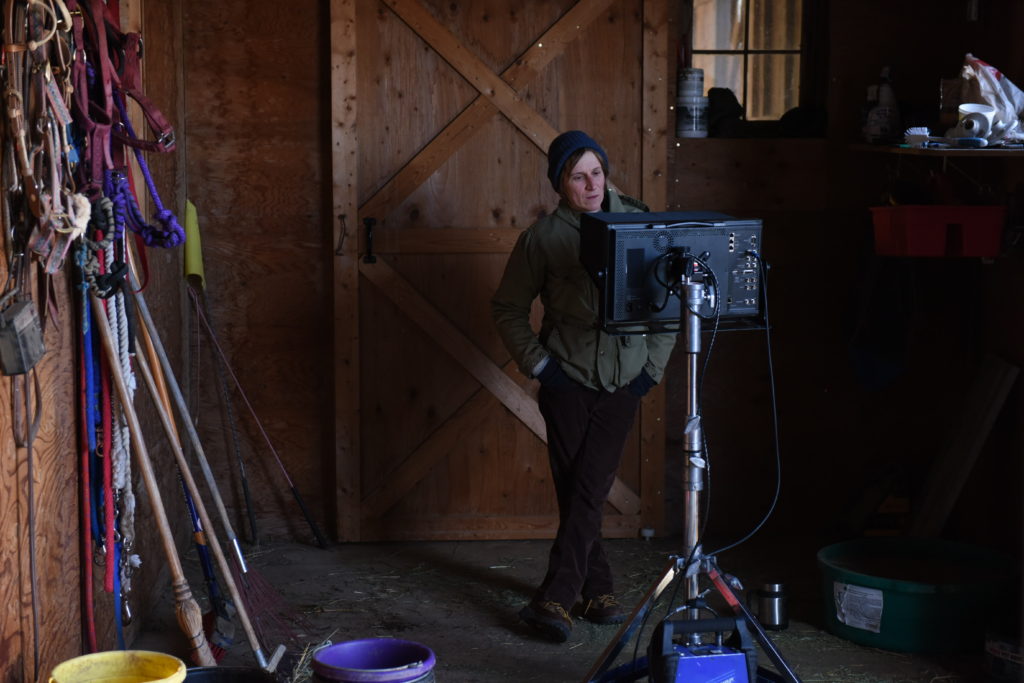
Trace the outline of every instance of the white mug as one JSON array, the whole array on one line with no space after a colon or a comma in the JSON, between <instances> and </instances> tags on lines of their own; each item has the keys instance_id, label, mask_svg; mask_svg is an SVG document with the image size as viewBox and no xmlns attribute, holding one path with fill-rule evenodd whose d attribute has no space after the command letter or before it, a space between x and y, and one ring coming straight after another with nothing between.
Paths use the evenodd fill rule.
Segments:
<instances>
[{"instance_id":1,"label":"white mug","mask_svg":"<svg viewBox=\"0 0 1024 683\"><path fill-rule=\"evenodd\" d=\"M965 103L958 106L958 119L957 130L962 137L987 137L993 126L996 109L993 105L977 103Z\"/></svg>"}]
</instances>

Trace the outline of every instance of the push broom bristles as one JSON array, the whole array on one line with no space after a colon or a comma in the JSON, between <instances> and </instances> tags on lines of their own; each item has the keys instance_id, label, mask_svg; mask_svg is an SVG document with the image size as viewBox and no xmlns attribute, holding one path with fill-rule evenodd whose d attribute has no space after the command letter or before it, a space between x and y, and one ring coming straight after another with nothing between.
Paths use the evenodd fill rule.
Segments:
<instances>
[{"instance_id":1,"label":"push broom bristles","mask_svg":"<svg viewBox=\"0 0 1024 683\"><path fill-rule=\"evenodd\" d=\"M303 654L308 648L313 627L304 616L290 604L262 573L248 564L247 571L243 573L236 562L231 564L231 569L240 594L249 611L252 626L260 642L278 644L279 651L283 647L276 670L280 675L289 676L301 660Z\"/></svg>"},{"instance_id":2,"label":"push broom bristles","mask_svg":"<svg viewBox=\"0 0 1024 683\"><path fill-rule=\"evenodd\" d=\"M250 610L253 627L262 643L283 643L288 651L301 650L306 647L312 628L305 618L301 615L259 571L251 567L243 574L235 564L232 568L240 593Z\"/></svg>"}]
</instances>

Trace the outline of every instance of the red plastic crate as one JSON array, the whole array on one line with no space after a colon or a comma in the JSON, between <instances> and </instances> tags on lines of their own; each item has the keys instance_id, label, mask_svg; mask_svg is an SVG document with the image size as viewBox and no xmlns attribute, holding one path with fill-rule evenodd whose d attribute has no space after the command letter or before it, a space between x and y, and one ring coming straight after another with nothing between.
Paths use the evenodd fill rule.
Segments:
<instances>
[{"instance_id":1,"label":"red plastic crate","mask_svg":"<svg viewBox=\"0 0 1024 683\"><path fill-rule=\"evenodd\" d=\"M1002 232L1005 223L1006 207L1001 205L983 206L953 205L902 205L889 207L872 207L876 253L881 255L927 257L996 257L1000 251Z\"/></svg>"}]
</instances>

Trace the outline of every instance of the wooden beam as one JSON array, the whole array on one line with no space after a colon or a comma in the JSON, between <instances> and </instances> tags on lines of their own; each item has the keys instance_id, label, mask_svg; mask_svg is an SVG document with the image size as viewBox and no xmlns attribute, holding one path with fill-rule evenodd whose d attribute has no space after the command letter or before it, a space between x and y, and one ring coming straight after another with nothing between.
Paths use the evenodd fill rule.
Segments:
<instances>
[{"instance_id":1,"label":"wooden beam","mask_svg":"<svg viewBox=\"0 0 1024 683\"><path fill-rule=\"evenodd\" d=\"M520 98L519 94L476 56L468 51L462 43L417 0L383 0L399 17L472 85L487 98L529 139L544 152L557 132L535 109Z\"/></svg>"},{"instance_id":2,"label":"wooden beam","mask_svg":"<svg viewBox=\"0 0 1024 683\"><path fill-rule=\"evenodd\" d=\"M412 453L400 463L391 468L390 472L382 478L385 482L363 497L361 514L363 520L372 520L382 516L402 499L445 457L453 450L467 427L482 422L493 407L493 398L487 391L478 391L460 409L457 415L448 419ZM616 476L607 500L620 514L634 516L642 514L640 498ZM510 362L502 369L509 377L514 366ZM547 438L541 437L545 443Z\"/></svg>"},{"instance_id":3,"label":"wooden beam","mask_svg":"<svg viewBox=\"0 0 1024 683\"><path fill-rule=\"evenodd\" d=\"M361 263L359 267L361 273L391 299L408 318L420 327L457 361L520 420L541 439L545 439L546 429L535 401L513 380L427 300L413 288L411 284L383 260L379 258L374 264Z\"/></svg>"},{"instance_id":4,"label":"wooden beam","mask_svg":"<svg viewBox=\"0 0 1024 683\"><path fill-rule=\"evenodd\" d=\"M414 158L362 205L359 217L370 216L383 220L390 210L402 202L460 148L480 128L498 112L497 103L481 95L476 99L418 153ZM519 88L528 84L556 57L563 53L567 45L576 40L580 33L607 9L613 0L581 0L532 43L521 58L503 72L500 78L512 88ZM545 154L553 134L545 140L531 139Z\"/></svg>"},{"instance_id":5,"label":"wooden beam","mask_svg":"<svg viewBox=\"0 0 1024 683\"><path fill-rule=\"evenodd\" d=\"M331 60L332 204L335 221L332 230L335 248L333 262L333 328L334 392L335 402L333 414L334 438L329 441L333 450L328 461L334 463L336 538L345 541L359 541L360 466L359 415L359 344L357 204L358 137L356 128L357 96L356 44L357 38L356 0L331 0L330 11Z\"/></svg>"},{"instance_id":6,"label":"wooden beam","mask_svg":"<svg viewBox=\"0 0 1024 683\"><path fill-rule=\"evenodd\" d=\"M563 54L567 46L574 42L585 29L605 12L614 0L580 0L540 36L532 42L530 48L510 67L502 74L502 78L512 87L522 87L534 79L554 58Z\"/></svg>"},{"instance_id":7,"label":"wooden beam","mask_svg":"<svg viewBox=\"0 0 1024 683\"><path fill-rule=\"evenodd\" d=\"M408 318L420 327L472 375L530 430L546 444L546 427L535 400L459 330L439 311L416 291L409 282L382 260L378 259L374 264L359 264L360 272L396 304ZM630 515L638 514L641 510L640 497L616 477L607 501L622 513ZM437 460L423 461L415 460L417 476L410 486L420 479ZM374 504L373 510L380 512L381 505Z\"/></svg>"},{"instance_id":8,"label":"wooden beam","mask_svg":"<svg viewBox=\"0 0 1024 683\"><path fill-rule=\"evenodd\" d=\"M647 204L658 211L665 210L667 199L667 173L669 134L671 125L668 107L669 51L669 4L667 0L643 0L643 71L642 116L642 196Z\"/></svg>"},{"instance_id":9,"label":"wooden beam","mask_svg":"<svg viewBox=\"0 0 1024 683\"><path fill-rule=\"evenodd\" d=\"M658 211L667 209L667 173L669 134L671 124L668 107L669 44L670 16L668 0L643 0L642 127L642 196L647 204ZM665 391L663 385L655 388L641 403L638 425L640 441L640 498L643 502L642 518L644 526L659 530L664 526L665 508L664 496L665 456Z\"/></svg>"},{"instance_id":10,"label":"wooden beam","mask_svg":"<svg viewBox=\"0 0 1024 683\"><path fill-rule=\"evenodd\" d=\"M452 121L411 160L360 207L359 218L374 217L383 222L387 215L430 177L489 120L497 114L497 110L488 99L478 98Z\"/></svg>"},{"instance_id":11,"label":"wooden beam","mask_svg":"<svg viewBox=\"0 0 1024 683\"><path fill-rule=\"evenodd\" d=\"M634 492L617 476L614 480L611 489L607 498L607 502L613 506L620 514L629 516L638 515L642 512L640 497Z\"/></svg>"},{"instance_id":12,"label":"wooden beam","mask_svg":"<svg viewBox=\"0 0 1024 683\"><path fill-rule=\"evenodd\" d=\"M401 462L394 465L387 474L381 477L383 483L364 496L361 513L364 520L372 520L382 516L396 504L406 497L416 484L426 476L436 465L455 449L466 429L485 421L489 412L495 408L493 396L484 390L479 390L458 410L456 415L445 420L420 446ZM513 367L511 363L503 370L508 373Z\"/></svg>"},{"instance_id":13,"label":"wooden beam","mask_svg":"<svg viewBox=\"0 0 1024 683\"><path fill-rule=\"evenodd\" d=\"M373 232L373 242L374 252L378 254L483 254L492 253L509 254L522 230L517 228L443 228L415 229L375 228ZM361 247L366 238L360 232Z\"/></svg>"},{"instance_id":14,"label":"wooden beam","mask_svg":"<svg viewBox=\"0 0 1024 683\"><path fill-rule=\"evenodd\" d=\"M549 515L480 515L422 516L389 517L368 526L365 533L369 541L378 538L391 541L400 540L476 540L502 537L518 539L545 539L554 537L557 526L557 518ZM605 515L601 535L606 538L635 538L641 525L640 516L614 515Z\"/></svg>"}]
</instances>

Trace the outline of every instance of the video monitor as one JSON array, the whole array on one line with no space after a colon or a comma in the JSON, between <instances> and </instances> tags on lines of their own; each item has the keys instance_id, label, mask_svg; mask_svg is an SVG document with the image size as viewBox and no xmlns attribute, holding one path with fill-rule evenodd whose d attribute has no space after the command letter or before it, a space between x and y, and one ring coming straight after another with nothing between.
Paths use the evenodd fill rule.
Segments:
<instances>
[{"instance_id":1,"label":"video monitor","mask_svg":"<svg viewBox=\"0 0 1024 683\"><path fill-rule=\"evenodd\" d=\"M687 211L651 213L589 213L581 216L581 261L600 292L600 315L602 328L611 333L635 333L639 331L681 331L686 311L680 297L683 280L704 283L707 295L698 313L703 319L717 317L723 320L757 319L761 312L761 276L758 259L761 249L761 219L739 219L716 212Z\"/></svg>"}]
</instances>

